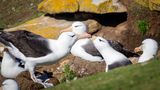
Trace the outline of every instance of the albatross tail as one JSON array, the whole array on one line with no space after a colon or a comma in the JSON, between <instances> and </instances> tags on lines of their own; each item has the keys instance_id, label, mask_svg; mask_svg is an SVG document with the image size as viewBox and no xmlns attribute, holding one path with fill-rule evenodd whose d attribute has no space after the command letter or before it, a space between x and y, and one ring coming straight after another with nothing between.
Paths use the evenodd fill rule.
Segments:
<instances>
[{"instance_id":1,"label":"albatross tail","mask_svg":"<svg viewBox=\"0 0 160 90\"><path fill-rule=\"evenodd\" d=\"M10 43L2 38L1 36L0 38L0 42L6 46L7 46L11 47Z\"/></svg>"},{"instance_id":2,"label":"albatross tail","mask_svg":"<svg viewBox=\"0 0 160 90\"><path fill-rule=\"evenodd\" d=\"M0 42L6 46L7 46L11 47L10 43L8 42L10 42L9 39L11 36L8 32L2 31L0 31Z\"/></svg>"}]
</instances>

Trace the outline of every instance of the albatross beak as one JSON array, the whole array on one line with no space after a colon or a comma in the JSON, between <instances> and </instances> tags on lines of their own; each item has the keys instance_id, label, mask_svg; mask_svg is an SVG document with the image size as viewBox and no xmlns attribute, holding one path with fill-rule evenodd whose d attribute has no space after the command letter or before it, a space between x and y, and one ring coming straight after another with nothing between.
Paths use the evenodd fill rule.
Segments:
<instances>
[{"instance_id":1,"label":"albatross beak","mask_svg":"<svg viewBox=\"0 0 160 90\"><path fill-rule=\"evenodd\" d=\"M72 32L72 27L68 27L68 28L61 30L60 33L67 32Z\"/></svg>"},{"instance_id":2,"label":"albatross beak","mask_svg":"<svg viewBox=\"0 0 160 90\"><path fill-rule=\"evenodd\" d=\"M85 32L85 33L82 34L78 34L78 37L79 39L90 38L92 37L91 34L89 34Z\"/></svg>"},{"instance_id":3,"label":"albatross beak","mask_svg":"<svg viewBox=\"0 0 160 90\"><path fill-rule=\"evenodd\" d=\"M94 41L97 37L96 36L92 36L91 40Z\"/></svg>"},{"instance_id":4,"label":"albatross beak","mask_svg":"<svg viewBox=\"0 0 160 90\"><path fill-rule=\"evenodd\" d=\"M142 51L142 46L138 46L140 47L136 47L134 50L135 53Z\"/></svg>"}]
</instances>

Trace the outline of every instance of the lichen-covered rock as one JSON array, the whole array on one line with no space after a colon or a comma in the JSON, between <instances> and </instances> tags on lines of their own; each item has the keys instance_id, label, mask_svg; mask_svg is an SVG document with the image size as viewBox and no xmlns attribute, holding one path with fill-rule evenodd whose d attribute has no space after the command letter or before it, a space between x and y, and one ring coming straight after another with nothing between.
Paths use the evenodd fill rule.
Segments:
<instances>
[{"instance_id":1,"label":"lichen-covered rock","mask_svg":"<svg viewBox=\"0 0 160 90\"><path fill-rule=\"evenodd\" d=\"M60 19L56 19L52 17L46 16L42 16L37 18L36 18L32 20L28 21L27 22L23 24L13 28L5 29L7 31L23 30L26 30L42 36L46 38L57 38L59 36L60 32L60 30L67 28L72 25L73 21L62 20ZM93 33L100 29L101 27L101 26L97 21L93 20L85 20L87 21L83 21L88 27L88 32L92 34Z\"/></svg>"},{"instance_id":2,"label":"lichen-covered rock","mask_svg":"<svg viewBox=\"0 0 160 90\"><path fill-rule=\"evenodd\" d=\"M125 33L126 38L127 38L125 42L125 46L129 49L133 50L136 46L140 45L145 38L150 38L155 39L160 45L160 33L159 35L160 31L159 29L160 27L160 17L159 12L155 11L151 11L148 7L141 6L143 5L139 4L138 5L138 1L139 1L140 4L141 1L142 0L138 0L137 2L134 1L136 0L128 0L131 2L129 3L128 4L128 15L127 19L128 27L128 31L126 35ZM146 31L144 35L141 31L144 30L139 27L139 25L141 24L137 23L141 21L142 23L142 21L148 24L145 25L145 27L149 27L149 29L147 30ZM145 0L147 1L149 0ZM158 1L160 0L156 0Z\"/></svg>"},{"instance_id":3,"label":"lichen-covered rock","mask_svg":"<svg viewBox=\"0 0 160 90\"><path fill-rule=\"evenodd\" d=\"M150 10L155 10L160 11L160 0L149 0L149 6Z\"/></svg>"},{"instance_id":4,"label":"lichen-covered rock","mask_svg":"<svg viewBox=\"0 0 160 90\"><path fill-rule=\"evenodd\" d=\"M44 1L40 3L38 7L39 10L42 11L47 11L47 13L52 13L55 12L53 13L67 12L76 12L78 9L78 5L77 0L42 0Z\"/></svg>"},{"instance_id":5,"label":"lichen-covered rock","mask_svg":"<svg viewBox=\"0 0 160 90\"><path fill-rule=\"evenodd\" d=\"M73 12L85 12L100 13L100 14L114 12L126 12L126 7L123 5L122 4L119 0L67 0L63 1L59 0L45 0L43 1L39 4L38 9L40 11L42 11L46 13L54 14L58 13Z\"/></svg>"},{"instance_id":6,"label":"lichen-covered rock","mask_svg":"<svg viewBox=\"0 0 160 90\"><path fill-rule=\"evenodd\" d=\"M152 10L155 10L160 11L160 0L135 0L135 1L145 7L149 7L151 11Z\"/></svg>"}]
</instances>

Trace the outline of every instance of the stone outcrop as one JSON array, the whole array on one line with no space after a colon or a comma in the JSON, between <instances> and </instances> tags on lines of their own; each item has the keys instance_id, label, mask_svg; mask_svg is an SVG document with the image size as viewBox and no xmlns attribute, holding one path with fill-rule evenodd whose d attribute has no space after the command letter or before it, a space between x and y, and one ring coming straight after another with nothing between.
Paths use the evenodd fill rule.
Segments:
<instances>
[{"instance_id":1,"label":"stone outcrop","mask_svg":"<svg viewBox=\"0 0 160 90\"><path fill-rule=\"evenodd\" d=\"M46 38L57 38L59 36L60 32L60 30L67 28L72 25L73 21L69 21L65 20L57 19L47 16L42 16L37 18L36 18L32 20L28 21L27 22L23 24L13 28L7 29L4 31L9 31L22 30L26 30L42 36ZM97 21L93 20L85 20L87 21L82 21L87 25L88 29L88 32L92 34L92 33L97 32L97 30L101 29L101 26Z\"/></svg>"},{"instance_id":2,"label":"stone outcrop","mask_svg":"<svg viewBox=\"0 0 160 90\"><path fill-rule=\"evenodd\" d=\"M64 13L69 12L67 13L80 12L88 12L102 14L106 13L121 12L125 12L127 11L125 6L123 5L122 4L119 0L67 0L63 1L59 0L45 0L43 1L39 4L38 9L40 11L42 11L46 13L55 14L60 13Z\"/></svg>"},{"instance_id":3,"label":"stone outcrop","mask_svg":"<svg viewBox=\"0 0 160 90\"><path fill-rule=\"evenodd\" d=\"M151 10L153 10L160 11L160 0L135 0L135 1L145 7L147 7Z\"/></svg>"},{"instance_id":4,"label":"stone outcrop","mask_svg":"<svg viewBox=\"0 0 160 90\"><path fill-rule=\"evenodd\" d=\"M128 3L128 15L127 19L128 27L128 31L126 35L126 37L128 37L124 43L126 47L133 50L134 48L135 47L141 44L142 41L146 38L150 38L154 39L160 44L160 17L159 12L155 11L151 11L149 8L144 6L145 5L139 4L137 4L139 3L134 1L136 0L130 0L130 3ZM138 27L138 23L139 21L143 21L148 24L149 29L147 30L145 34L142 33L140 28ZM143 0L138 0L140 4ZM154 0L149 0L151 1L156 1ZM148 0L144 0L146 1L148 1ZM160 0L156 0L158 1Z\"/></svg>"}]
</instances>

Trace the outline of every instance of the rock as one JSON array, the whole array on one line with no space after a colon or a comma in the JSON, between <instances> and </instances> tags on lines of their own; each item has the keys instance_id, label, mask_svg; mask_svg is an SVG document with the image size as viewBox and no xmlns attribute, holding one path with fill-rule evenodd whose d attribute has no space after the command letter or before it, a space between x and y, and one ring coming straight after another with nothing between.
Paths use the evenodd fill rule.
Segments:
<instances>
[{"instance_id":1,"label":"rock","mask_svg":"<svg viewBox=\"0 0 160 90\"><path fill-rule=\"evenodd\" d=\"M129 59L132 63L133 64L137 64L138 62L138 57L130 57Z\"/></svg>"},{"instance_id":2,"label":"rock","mask_svg":"<svg viewBox=\"0 0 160 90\"><path fill-rule=\"evenodd\" d=\"M106 68L105 62L101 61L103 62L92 62L81 59L77 57L75 59L70 61L68 64L69 66L70 64L70 68L75 72L78 77L88 76L91 75L95 74L99 72L105 72L105 66Z\"/></svg>"},{"instance_id":3,"label":"rock","mask_svg":"<svg viewBox=\"0 0 160 90\"><path fill-rule=\"evenodd\" d=\"M78 3L77 0L64 0L66 1L58 0L43 0L38 6L38 10L40 11L44 11L48 13L53 13L54 11L54 13L69 12L76 12L77 11L79 6L78 7Z\"/></svg>"},{"instance_id":4,"label":"rock","mask_svg":"<svg viewBox=\"0 0 160 90\"><path fill-rule=\"evenodd\" d=\"M110 27L106 26L108 27L103 27L103 29L97 32L95 35L104 37L105 39L110 40L114 40L119 42L123 45L125 46L124 43L125 43L127 38L126 33L128 30L127 26L127 22L124 22L120 24L115 27Z\"/></svg>"},{"instance_id":5,"label":"rock","mask_svg":"<svg viewBox=\"0 0 160 90\"><path fill-rule=\"evenodd\" d=\"M36 18L32 20L28 21L27 22L23 24L13 28L5 29L5 31L9 31L22 30L26 30L32 32L36 34L38 34L44 37L49 38L57 38L59 36L60 32L60 30L64 29L70 26L72 26L70 25L74 22L73 21L69 21L65 20L57 19L50 17L46 16L43 16ZM93 20L85 20L87 21L83 21L88 27L88 32L92 34L93 33L98 31L101 27L101 26L97 21Z\"/></svg>"},{"instance_id":6,"label":"rock","mask_svg":"<svg viewBox=\"0 0 160 90\"><path fill-rule=\"evenodd\" d=\"M0 86L2 86L2 83L5 79L0 73Z\"/></svg>"},{"instance_id":7,"label":"rock","mask_svg":"<svg viewBox=\"0 0 160 90\"><path fill-rule=\"evenodd\" d=\"M138 1L140 0L135 0L136 2L145 7L147 7L151 10L155 10L160 11L160 0L144 0Z\"/></svg>"},{"instance_id":8,"label":"rock","mask_svg":"<svg viewBox=\"0 0 160 90\"><path fill-rule=\"evenodd\" d=\"M44 11L43 12L52 14L63 13L70 12L68 13L79 12L88 12L102 14L106 13L119 12L125 12L127 11L125 6L123 5L122 4L119 0L66 0L62 2L60 1L62 0L46 0L42 1L38 6L38 10L40 11Z\"/></svg>"},{"instance_id":9,"label":"rock","mask_svg":"<svg viewBox=\"0 0 160 90\"><path fill-rule=\"evenodd\" d=\"M150 10L155 10L160 11L160 0L149 0L149 6Z\"/></svg>"},{"instance_id":10,"label":"rock","mask_svg":"<svg viewBox=\"0 0 160 90\"><path fill-rule=\"evenodd\" d=\"M57 78L60 81L64 76L64 72L63 74L64 67L65 65L69 65L72 71L73 70L75 72L77 77L89 76L90 75L95 74L99 72L104 72L105 70L105 66L106 66L104 62L103 61L101 62L92 62L81 59L70 54L71 55L69 55L58 62L54 64L41 67L38 69L37 70L37 71L42 72L44 70L51 72L53 72L53 76Z\"/></svg>"},{"instance_id":11,"label":"rock","mask_svg":"<svg viewBox=\"0 0 160 90\"><path fill-rule=\"evenodd\" d=\"M155 39L160 45L160 29L159 31L160 25L160 17L159 12L155 11L151 11L148 7L143 6L142 4L137 4L142 2L145 1L147 2L148 0L129 0L130 3L127 4L129 4L127 8L128 8L128 15L127 19L128 27L128 31L126 35L126 39L127 38L124 44L127 48L133 50L136 46L140 45L142 41L146 38L150 38ZM147 32L143 34L141 31L143 31L143 30L139 28L139 26L138 22L141 22L139 21L143 21L148 24L148 25L149 26L145 25L150 28L146 31ZM156 0L158 1L160 0ZM150 0L151 1L153 0Z\"/></svg>"},{"instance_id":12,"label":"rock","mask_svg":"<svg viewBox=\"0 0 160 90\"><path fill-rule=\"evenodd\" d=\"M39 90L44 88L43 85L36 83L35 83L31 80L29 72L23 72L17 76L16 80L18 83L20 87L20 90ZM57 78L54 77L50 79L49 81L51 84L52 82L54 86L55 85L59 84L59 82Z\"/></svg>"}]
</instances>

